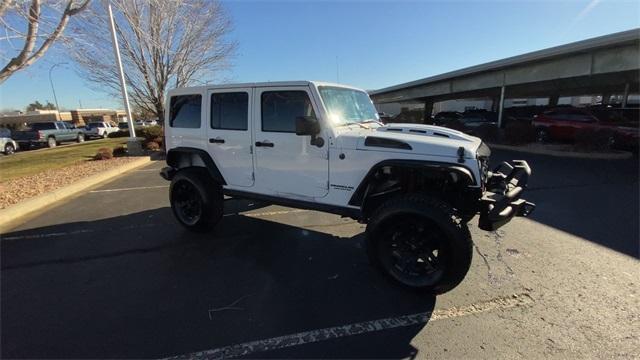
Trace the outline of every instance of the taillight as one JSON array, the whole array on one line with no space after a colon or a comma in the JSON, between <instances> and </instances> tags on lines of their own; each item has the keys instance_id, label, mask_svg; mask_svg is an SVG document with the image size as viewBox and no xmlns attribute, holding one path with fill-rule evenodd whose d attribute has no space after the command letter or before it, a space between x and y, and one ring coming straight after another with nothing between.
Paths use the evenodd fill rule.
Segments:
<instances>
[{"instance_id":1,"label":"taillight","mask_svg":"<svg viewBox=\"0 0 640 360\"><path fill-rule=\"evenodd\" d=\"M42 131L38 131L38 137L39 139L43 139L44 137L44 133Z\"/></svg>"}]
</instances>

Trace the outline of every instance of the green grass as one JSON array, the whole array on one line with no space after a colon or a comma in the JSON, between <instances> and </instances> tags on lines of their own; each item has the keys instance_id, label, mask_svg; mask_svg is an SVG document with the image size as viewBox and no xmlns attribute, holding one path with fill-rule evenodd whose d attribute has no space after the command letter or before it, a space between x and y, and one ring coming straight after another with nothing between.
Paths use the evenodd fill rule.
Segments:
<instances>
[{"instance_id":1,"label":"green grass","mask_svg":"<svg viewBox=\"0 0 640 360\"><path fill-rule=\"evenodd\" d=\"M78 162L91 160L99 148L106 147L114 148L119 145L126 145L128 138L115 138L111 139L105 139L88 141L81 144L70 146L63 146L50 149L35 150L18 152L13 155L0 157L0 182L15 178L32 175L47 170L61 168Z\"/></svg>"}]
</instances>

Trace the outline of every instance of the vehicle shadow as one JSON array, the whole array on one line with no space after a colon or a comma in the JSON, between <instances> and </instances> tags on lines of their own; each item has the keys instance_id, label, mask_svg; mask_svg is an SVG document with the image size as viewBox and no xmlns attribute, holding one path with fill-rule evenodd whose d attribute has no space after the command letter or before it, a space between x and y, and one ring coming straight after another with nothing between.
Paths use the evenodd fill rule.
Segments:
<instances>
[{"instance_id":1,"label":"vehicle shadow","mask_svg":"<svg viewBox=\"0 0 640 360\"><path fill-rule=\"evenodd\" d=\"M492 155L492 162L495 166L501 161L516 159L523 159L528 161L532 169L529 185L523 197L537 204L537 208L532 214L529 219L571 234L628 255L640 258L640 247L638 242L640 225L639 181L640 165L637 157L621 160L576 159L501 150L495 150Z\"/></svg>"},{"instance_id":2,"label":"vehicle shadow","mask_svg":"<svg viewBox=\"0 0 640 360\"><path fill-rule=\"evenodd\" d=\"M100 357L155 358L176 355L308 331L425 312L427 320L435 304L435 296L414 293L396 286L370 267L363 250L362 235L343 237L237 214L252 202L235 202L213 234L193 234L182 229L173 219L170 209L165 207L96 221L61 224L5 234L0 244L2 267L1 291L2 301L2 358L91 358ZM249 357L415 358L417 353L410 340L426 325L421 323L382 332L374 332L275 351L244 354Z\"/></svg>"}]
</instances>

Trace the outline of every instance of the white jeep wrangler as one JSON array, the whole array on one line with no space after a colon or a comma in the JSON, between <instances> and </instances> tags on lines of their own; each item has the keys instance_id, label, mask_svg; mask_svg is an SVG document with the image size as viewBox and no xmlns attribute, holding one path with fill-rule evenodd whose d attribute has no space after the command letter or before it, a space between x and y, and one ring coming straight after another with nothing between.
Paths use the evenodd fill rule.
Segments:
<instances>
[{"instance_id":1,"label":"white jeep wrangler","mask_svg":"<svg viewBox=\"0 0 640 360\"><path fill-rule=\"evenodd\" d=\"M448 128L415 124L382 124L366 91L342 85L305 81L225 85L174 89L168 94L165 130L168 166L160 174L170 182L170 202L175 217L187 230L202 231L210 229L220 221L223 213L223 196L261 200L274 204L322 211L350 217L366 224L367 251L371 261L393 279L408 287L443 293L455 287L466 276L472 257L472 243L466 223L479 212L479 227L484 230L495 230L516 216L527 216L536 206L520 198L531 172L526 161L504 163L492 172L488 171L490 149L479 139Z\"/></svg>"}]
</instances>

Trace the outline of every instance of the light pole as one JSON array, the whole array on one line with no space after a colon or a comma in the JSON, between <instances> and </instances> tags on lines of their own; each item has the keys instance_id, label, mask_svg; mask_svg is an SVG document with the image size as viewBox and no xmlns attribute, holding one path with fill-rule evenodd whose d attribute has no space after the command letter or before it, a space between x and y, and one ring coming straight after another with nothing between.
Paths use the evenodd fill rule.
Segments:
<instances>
[{"instance_id":1,"label":"light pole","mask_svg":"<svg viewBox=\"0 0 640 360\"><path fill-rule=\"evenodd\" d=\"M140 143L136 139L134 124L130 108L129 100L126 86L126 82L119 49L117 36L115 27L115 23L111 6L111 0L104 0L103 2L106 8L108 14L115 59L117 67L119 71L119 75L123 100L127 117L130 137L129 138L127 146L129 153L134 155L142 151Z\"/></svg>"},{"instance_id":2,"label":"light pole","mask_svg":"<svg viewBox=\"0 0 640 360\"><path fill-rule=\"evenodd\" d=\"M56 94L52 79L52 70L56 67L60 65L64 65L69 63L63 62L61 63L57 63L51 66L49 70L49 78L53 94L57 112L58 116L58 121L61 121L60 110L59 104L58 103Z\"/></svg>"}]
</instances>

